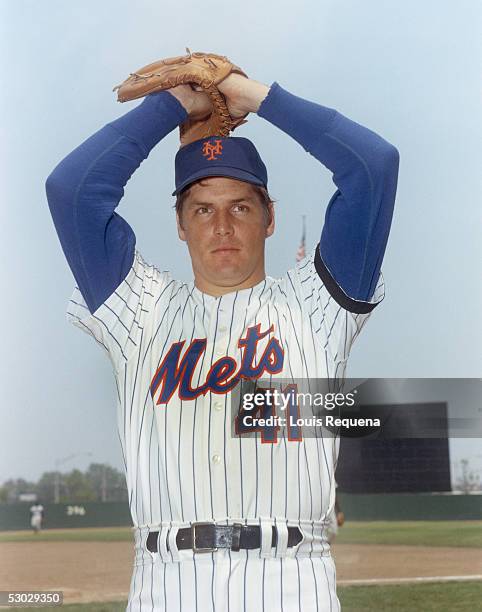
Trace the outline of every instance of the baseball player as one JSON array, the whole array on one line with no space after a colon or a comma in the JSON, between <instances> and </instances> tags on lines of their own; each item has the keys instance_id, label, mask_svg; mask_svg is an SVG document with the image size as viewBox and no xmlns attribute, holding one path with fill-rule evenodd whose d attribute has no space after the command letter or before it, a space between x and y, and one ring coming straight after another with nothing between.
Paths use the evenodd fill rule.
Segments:
<instances>
[{"instance_id":1,"label":"baseball player","mask_svg":"<svg viewBox=\"0 0 482 612\"><path fill-rule=\"evenodd\" d=\"M277 280L265 274L264 246L275 229L275 210L268 192L267 170L253 142L241 137L208 137L184 144L175 157L176 216L179 238L187 244L194 280L182 283L143 259L131 227L115 210L134 171L164 137L182 123L203 118L211 103L206 94L183 85L151 94L130 111L100 129L65 158L50 175L46 185L49 207L66 257L77 283L68 307L68 320L95 338L111 360L118 394L118 426L135 535L135 557L127 610L238 611L338 611L335 570L324 528L335 501L334 472L338 450L338 438L271 436L260 430L256 436L232 435L231 403L241 379L343 378L352 344L385 292L380 268L388 237L396 191L398 150L379 136L329 108L294 95L275 82L270 87L239 74L231 74L218 85L234 118L257 115L294 139L332 173L337 189L328 205L319 243L303 260ZM169 267L169 253L161 251L163 228L159 228L161 269ZM290 165L281 150L278 163Z\"/></svg>"},{"instance_id":2,"label":"baseball player","mask_svg":"<svg viewBox=\"0 0 482 612\"><path fill-rule=\"evenodd\" d=\"M333 507L328 517L326 528L326 537L330 545L332 545L338 533L338 529L344 525L345 521L345 516L340 504L338 494L339 493L335 492L335 502ZM337 486L336 481L335 483L335 489Z\"/></svg>"},{"instance_id":3,"label":"baseball player","mask_svg":"<svg viewBox=\"0 0 482 612\"><path fill-rule=\"evenodd\" d=\"M31 526L35 534L41 531L43 518L44 507L39 503L30 506L31 520Z\"/></svg>"}]
</instances>

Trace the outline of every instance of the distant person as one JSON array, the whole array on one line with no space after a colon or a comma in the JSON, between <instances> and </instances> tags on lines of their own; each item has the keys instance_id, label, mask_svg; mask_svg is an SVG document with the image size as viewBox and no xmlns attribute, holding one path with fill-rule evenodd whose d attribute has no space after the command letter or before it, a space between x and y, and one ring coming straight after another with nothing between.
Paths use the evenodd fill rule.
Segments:
<instances>
[{"instance_id":1,"label":"distant person","mask_svg":"<svg viewBox=\"0 0 482 612\"><path fill-rule=\"evenodd\" d=\"M30 507L31 519L31 526L35 534L36 533L40 532L42 527L44 507L39 503Z\"/></svg>"},{"instance_id":2,"label":"distant person","mask_svg":"<svg viewBox=\"0 0 482 612\"><path fill-rule=\"evenodd\" d=\"M338 528L343 526L345 522L345 516L341 508L337 492L335 498L335 503L334 507L329 515L326 530L326 535L328 542L332 545L338 533Z\"/></svg>"}]
</instances>

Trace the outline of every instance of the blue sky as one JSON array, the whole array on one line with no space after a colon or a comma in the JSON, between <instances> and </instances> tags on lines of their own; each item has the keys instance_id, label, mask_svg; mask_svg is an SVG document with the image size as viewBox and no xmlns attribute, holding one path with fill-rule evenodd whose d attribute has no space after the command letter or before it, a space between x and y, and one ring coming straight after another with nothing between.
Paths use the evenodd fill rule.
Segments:
<instances>
[{"instance_id":1,"label":"blue sky","mask_svg":"<svg viewBox=\"0 0 482 612\"><path fill-rule=\"evenodd\" d=\"M328 106L375 131L398 147L401 157L399 185L393 226L383 267L387 294L353 349L348 374L353 377L481 377L481 223L480 146L482 127L480 110L481 4L476 0L447 1L313 0L298 3L270 0L261 3L249 0L240 4L185 0L180 11L179 3L146 1L0 1L0 37L2 136L1 260L3 285L2 402L0 406L3 437L0 453L0 482L9 477L36 478L61 458L75 453L92 452L65 464L65 470L96 460L122 466L115 421L115 388L110 363L93 341L65 321L65 307L74 284L49 217L43 182L56 164L89 135L136 104L119 105L110 89L131 71L158 58L185 53L183 48L224 53L255 79L270 85L274 80L293 93ZM254 140L268 168L271 194L277 199L277 229L267 248L267 273L276 277L291 267L301 235L301 214L307 215L308 247L319 239L325 207L335 189L330 173L279 130L255 116L237 132ZM187 251L177 238L172 208L173 162L178 136L173 132L156 148L129 182L119 211L134 228L143 257L183 278L192 276ZM454 462L466 456L482 466L480 443L452 441Z\"/></svg>"}]
</instances>

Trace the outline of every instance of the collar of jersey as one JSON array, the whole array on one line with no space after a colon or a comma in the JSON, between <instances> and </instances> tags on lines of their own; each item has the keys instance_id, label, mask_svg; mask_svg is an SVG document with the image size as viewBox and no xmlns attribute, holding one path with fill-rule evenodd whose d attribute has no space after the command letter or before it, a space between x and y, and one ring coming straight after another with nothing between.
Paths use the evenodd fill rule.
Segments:
<instances>
[{"instance_id":1,"label":"collar of jersey","mask_svg":"<svg viewBox=\"0 0 482 612\"><path fill-rule=\"evenodd\" d=\"M222 298L223 304L231 304L234 300L249 303L250 298L258 296L264 289L268 285L275 280L269 276L264 276L266 277L254 286L230 292L217 297L203 292L196 287L194 283L194 280L188 283L189 292L198 302L215 306Z\"/></svg>"}]
</instances>

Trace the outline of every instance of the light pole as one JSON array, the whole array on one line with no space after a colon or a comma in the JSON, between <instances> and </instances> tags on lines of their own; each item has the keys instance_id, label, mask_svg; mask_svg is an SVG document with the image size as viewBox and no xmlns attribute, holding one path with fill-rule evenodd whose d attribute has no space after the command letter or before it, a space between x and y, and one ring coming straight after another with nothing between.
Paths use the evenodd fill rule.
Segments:
<instances>
[{"instance_id":1,"label":"light pole","mask_svg":"<svg viewBox=\"0 0 482 612\"><path fill-rule=\"evenodd\" d=\"M104 502L106 501L106 467L105 462L102 466L102 474L101 495L101 501Z\"/></svg>"},{"instance_id":2,"label":"light pole","mask_svg":"<svg viewBox=\"0 0 482 612\"><path fill-rule=\"evenodd\" d=\"M92 452L83 451L85 452L79 452L68 456L63 458L57 459L55 462L56 469L55 473L54 486L54 503L58 504L60 496L60 477L59 466L67 462L76 457L85 455L88 456L92 456Z\"/></svg>"}]
</instances>

